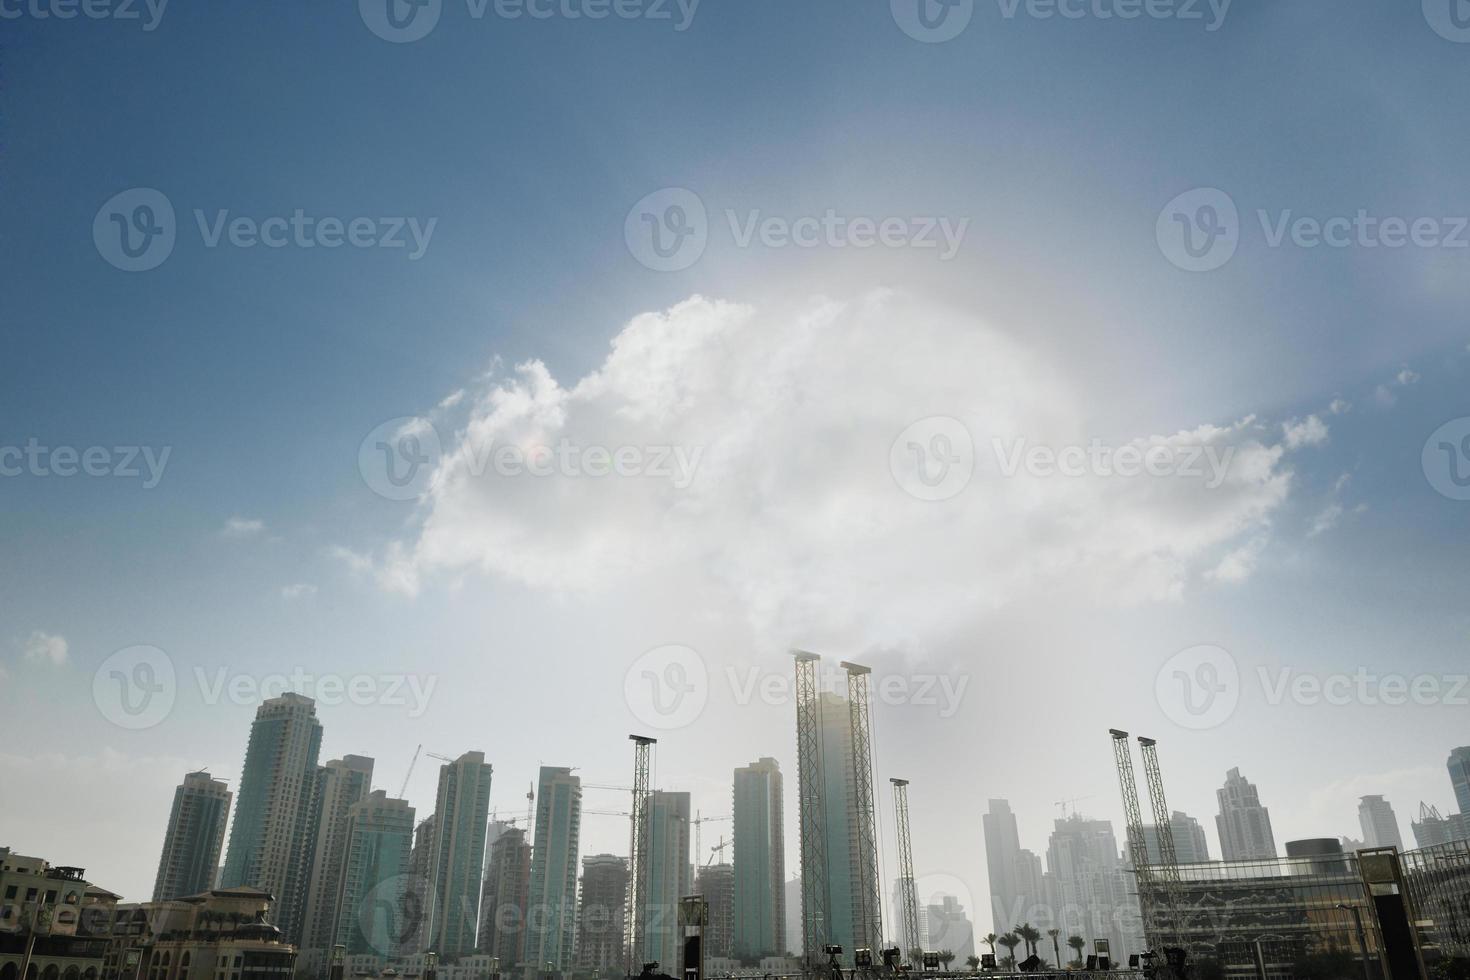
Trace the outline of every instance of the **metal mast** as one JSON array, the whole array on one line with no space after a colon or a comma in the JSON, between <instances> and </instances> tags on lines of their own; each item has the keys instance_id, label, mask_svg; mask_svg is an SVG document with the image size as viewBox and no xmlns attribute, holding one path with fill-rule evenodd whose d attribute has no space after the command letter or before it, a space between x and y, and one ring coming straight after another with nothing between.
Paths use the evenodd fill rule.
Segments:
<instances>
[{"instance_id":1,"label":"metal mast","mask_svg":"<svg viewBox=\"0 0 1470 980\"><path fill-rule=\"evenodd\" d=\"M629 878L625 917L628 940L627 952L628 962L627 975L631 977L641 974L646 911L648 896L649 827L650 765L651 746L657 741L647 736L629 735L635 746L635 759L630 822Z\"/></svg>"},{"instance_id":2,"label":"metal mast","mask_svg":"<svg viewBox=\"0 0 1470 980\"><path fill-rule=\"evenodd\" d=\"M1136 886L1146 942L1152 945L1156 931L1153 917L1154 881L1148 855L1138 794L1135 780L1129 735L1126 731L1110 729L1127 827L1126 837L1136 879Z\"/></svg>"},{"instance_id":3,"label":"metal mast","mask_svg":"<svg viewBox=\"0 0 1470 980\"><path fill-rule=\"evenodd\" d=\"M802 651L794 651L796 688L798 791L801 873L803 954L809 964L815 962L827 940L828 918L827 868L824 836L826 823L823 796L822 710L817 677L818 655Z\"/></svg>"},{"instance_id":4,"label":"metal mast","mask_svg":"<svg viewBox=\"0 0 1470 980\"><path fill-rule=\"evenodd\" d=\"M857 822L857 893L854 948L878 949L882 943L880 888L878 871L876 821L871 755L871 729L869 695L869 667L842 661L841 666L848 672L848 700L853 762L854 798Z\"/></svg>"},{"instance_id":5,"label":"metal mast","mask_svg":"<svg viewBox=\"0 0 1470 980\"><path fill-rule=\"evenodd\" d=\"M1156 740L1144 737L1138 737L1145 775L1156 825L1160 859L1159 867L1174 931L1178 932L1181 926L1180 917L1182 906L1182 884L1179 872L1177 854L1156 748Z\"/></svg>"},{"instance_id":6,"label":"metal mast","mask_svg":"<svg viewBox=\"0 0 1470 980\"><path fill-rule=\"evenodd\" d=\"M919 931L916 884L913 863L907 788L909 784L908 780L892 778L895 806L900 875L899 882L903 919L903 955L910 955L911 951L921 949L922 943Z\"/></svg>"}]
</instances>

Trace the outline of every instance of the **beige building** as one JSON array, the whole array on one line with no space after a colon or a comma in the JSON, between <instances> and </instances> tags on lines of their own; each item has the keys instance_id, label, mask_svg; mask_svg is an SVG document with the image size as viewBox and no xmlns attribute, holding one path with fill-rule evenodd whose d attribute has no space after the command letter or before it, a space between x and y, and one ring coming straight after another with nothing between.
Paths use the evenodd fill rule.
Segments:
<instances>
[{"instance_id":1,"label":"beige building","mask_svg":"<svg viewBox=\"0 0 1470 980\"><path fill-rule=\"evenodd\" d=\"M218 889L172 901L117 905L113 911L107 938L106 964L100 980L290 980L297 950L283 941L280 929L268 922L273 898L268 893L246 885L227 889Z\"/></svg>"},{"instance_id":2,"label":"beige building","mask_svg":"<svg viewBox=\"0 0 1470 980\"><path fill-rule=\"evenodd\" d=\"M0 847L0 980L19 980L29 951L29 967L24 974L31 980L98 980L106 948L105 929L118 896L88 883L82 868L51 865L41 858L19 855Z\"/></svg>"}]
</instances>

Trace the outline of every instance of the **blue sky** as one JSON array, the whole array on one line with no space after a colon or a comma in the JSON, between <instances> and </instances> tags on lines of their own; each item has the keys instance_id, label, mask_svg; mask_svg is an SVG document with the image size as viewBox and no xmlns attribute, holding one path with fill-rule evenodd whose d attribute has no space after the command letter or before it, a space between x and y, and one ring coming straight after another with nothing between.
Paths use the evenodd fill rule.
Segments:
<instances>
[{"instance_id":1,"label":"blue sky","mask_svg":"<svg viewBox=\"0 0 1470 980\"><path fill-rule=\"evenodd\" d=\"M1217 642L1242 664L1447 674L1464 666L1467 505L1434 492L1420 464L1423 443L1442 422L1467 416L1466 248L1272 247L1258 214L1452 219L1470 213L1463 171L1470 110L1457 100L1470 48L1438 34L1416 4L1232 3L1216 31L1193 19L1041 19L982 1L954 40L922 44L900 30L887 4L704 0L686 31L660 20L475 19L455 0L423 41L397 45L373 36L353 4L195 5L173 0L154 29L116 20L1 19L0 328L5 333L0 445L172 447L157 488L120 478L0 477L0 718L7 740L0 777L68 807L87 803L60 773L102 774L137 857L100 847L82 814L40 822L6 807L0 841L73 864L132 897L147 891L170 787L195 764L235 778L253 705L204 706L191 692L158 727L122 733L97 712L91 675L111 652L139 643L165 649L181 671L415 672L440 684L422 717L387 706L323 709L327 753L376 755L382 784L395 791L415 742L445 754L482 747L496 766L496 799L513 808L538 763L582 765L599 782L620 782L634 714L617 693L641 652L668 642L693 646L718 678L730 664L784 670L788 642L973 680L959 715L880 708L879 776L913 770L918 860L984 886L977 814L987 796L1011 796L1037 850L1055 799L1094 792L1084 809L1118 817L1102 728L1169 725L1150 687L1174 651ZM541 403L516 364L540 361L574 436L613 438L648 391L680 390L636 436L703 439L716 467L772 470L759 484L716 481L687 524L666 497L438 493L414 504L381 499L363 485L358 445L386 419L431 416L446 439L499 424L491 393ZM1004 431L1118 442L1224 427L1290 481L1283 495L1251 482L1231 504L1150 529L1154 496L969 495L921 515L869 495L859 460L885 461L891 434L933 415L962 416L983 450L990 421L1021 420ZM1276 798L1289 835L1355 833L1355 796L1386 791L1406 826L1419 798L1448 803L1442 757L1465 738L1462 707L1271 707L1247 688L1229 723L1164 742L1179 807L1207 818L1224 769L1238 764ZM736 704L714 692L706 715L663 746L663 781L724 807L729 766L774 753L795 779L788 710ZM206 247L193 211L208 215L437 218L425 250ZM823 215L969 219L960 250L740 247L726 217ZM1075 521L1079 573L1014 572L1020 561L916 553L1036 500ZM708 248L688 269L651 271L624 244L624 222L635 201L670 186L694 191L709 213ZM1238 250L1221 268L1192 274L1169 262L1154 231L1164 204L1193 188L1220 188L1240 211ZM160 190L178 215L176 247L157 269L124 273L98 253L92 222L112 196L139 187ZM1024 704L1054 699L1079 706L1011 758ZM785 414L750 380L793 364L799 407ZM635 546L631 573L607 576L592 528ZM1326 435L1272 457L1292 426L1315 414ZM802 347L819 296L848 306ZM841 624L826 612L868 591L888 597ZM37 634L65 639L64 662L27 655ZM408 795L426 812L434 778L422 762ZM875 324L863 304L876 289L902 296ZM695 294L755 310L686 307ZM761 436L732 450L725 437L749 424ZM1043 552L1053 539L1021 536L1009 546ZM936 745L973 750L963 766ZM674 308L663 326L634 319Z\"/></svg>"}]
</instances>

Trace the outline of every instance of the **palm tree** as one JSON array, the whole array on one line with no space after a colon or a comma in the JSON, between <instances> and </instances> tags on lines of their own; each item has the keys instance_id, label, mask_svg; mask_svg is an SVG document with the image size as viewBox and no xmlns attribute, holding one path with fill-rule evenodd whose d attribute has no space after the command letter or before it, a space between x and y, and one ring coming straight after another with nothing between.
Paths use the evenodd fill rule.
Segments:
<instances>
[{"instance_id":1,"label":"palm tree","mask_svg":"<svg viewBox=\"0 0 1470 980\"><path fill-rule=\"evenodd\" d=\"M1027 950L1029 955L1033 956L1037 955L1037 945L1041 937L1041 933L1027 922L1016 928L1016 932L1023 940L1026 944Z\"/></svg>"},{"instance_id":2,"label":"palm tree","mask_svg":"<svg viewBox=\"0 0 1470 980\"><path fill-rule=\"evenodd\" d=\"M989 948L991 956L994 957L996 944L998 938L995 933L991 932L984 936L982 940Z\"/></svg>"},{"instance_id":3,"label":"palm tree","mask_svg":"<svg viewBox=\"0 0 1470 980\"><path fill-rule=\"evenodd\" d=\"M1015 948L1021 943L1021 939L1013 932L1008 932L998 938L998 942L1008 950L1008 955L1011 961L1012 967L1014 967L1015 957Z\"/></svg>"},{"instance_id":4,"label":"palm tree","mask_svg":"<svg viewBox=\"0 0 1470 980\"><path fill-rule=\"evenodd\" d=\"M1057 967L1060 969L1062 964L1059 948L1058 938L1060 934L1060 929L1056 928L1051 928L1047 930L1047 934L1052 940Z\"/></svg>"},{"instance_id":5,"label":"palm tree","mask_svg":"<svg viewBox=\"0 0 1470 980\"><path fill-rule=\"evenodd\" d=\"M1067 944L1076 954L1075 964L1080 968L1083 964L1083 958L1082 953L1085 948L1086 942L1081 936L1073 935L1067 939Z\"/></svg>"},{"instance_id":6,"label":"palm tree","mask_svg":"<svg viewBox=\"0 0 1470 980\"><path fill-rule=\"evenodd\" d=\"M938 958L947 972L950 965L957 956L952 950L945 949L938 952Z\"/></svg>"},{"instance_id":7,"label":"palm tree","mask_svg":"<svg viewBox=\"0 0 1470 980\"><path fill-rule=\"evenodd\" d=\"M972 973L973 972L977 972L980 964L980 957L973 954L967 957L966 962Z\"/></svg>"}]
</instances>

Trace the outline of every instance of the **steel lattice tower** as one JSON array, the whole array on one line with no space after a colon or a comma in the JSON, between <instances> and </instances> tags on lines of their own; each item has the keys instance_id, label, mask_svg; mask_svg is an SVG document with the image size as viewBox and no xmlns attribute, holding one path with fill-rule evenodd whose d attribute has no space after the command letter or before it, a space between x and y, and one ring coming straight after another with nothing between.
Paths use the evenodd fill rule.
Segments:
<instances>
[{"instance_id":1,"label":"steel lattice tower","mask_svg":"<svg viewBox=\"0 0 1470 980\"><path fill-rule=\"evenodd\" d=\"M919 930L916 883L913 864L907 788L909 784L907 780L892 778L896 815L896 828L899 856L900 877L899 882L903 919L903 955L910 955L911 951L921 949L922 941Z\"/></svg>"},{"instance_id":2,"label":"steel lattice tower","mask_svg":"<svg viewBox=\"0 0 1470 980\"><path fill-rule=\"evenodd\" d=\"M1146 940L1152 946L1156 932L1153 914L1153 875L1148 855L1128 733L1112 728L1113 746L1127 828L1126 833L1129 851L1134 869L1141 916Z\"/></svg>"},{"instance_id":3,"label":"steel lattice tower","mask_svg":"<svg viewBox=\"0 0 1470 980\"><path fill-rule=\"evenodd\" d=\"M871 757L871 726L869 696L869 667L843 661L841 666L848 672L848 701L851 732L855 806L857 821L857 901L855 905L854 948L878 949L882 944L881 906L877 856L876 818Z\"/></svg>"},{"instance_id":4,"label":"steel lattice tower","mask_svg":"<svg viewBox=\"0 0 1470 980\"><path fill-rule=\"evenodd\" d=\"M645 736L629 735L635 746L635 759L630 822L629 876L625 920L627 935L628 976L635 977L641 973L648 889L649 833L650 762L651 748L657 740Z\"/></svg>"},{"instance_id":5,"label":"steel lattice tower","mask_svg":"<svg viewBox=\"0 0 1470 980\"><path fill-rule=\"evenodd\" d=\"M826 824L823 793L822 711L817 676L818 655L795 650L799 827L801 872L803 954L809 964L815 963L827 941L828 918L827 865L824 833Z\"/></svg>"},{"instance_id":6,"label":"steel lattice tower","mask_svg":"<svg viewBox=\"0 0 1470 980\"><path fill-rule=\"evenodd\" d=\"M1159 765L1155 739L1138 737L1151 804L1156 823L1160 860L1159 867L1169 911L1175 932L1179 931L1180 924L1182 886L1171 822Z\"/></svg>"}]
</instances>

